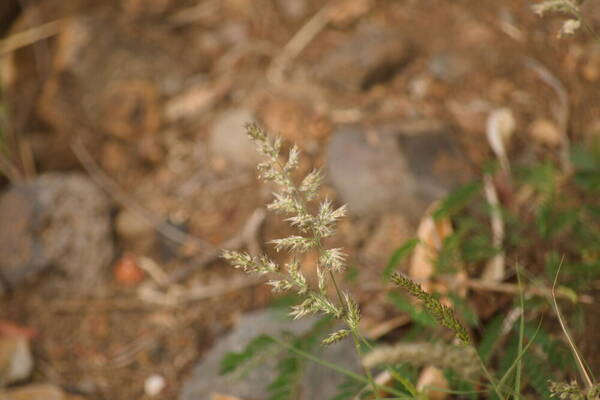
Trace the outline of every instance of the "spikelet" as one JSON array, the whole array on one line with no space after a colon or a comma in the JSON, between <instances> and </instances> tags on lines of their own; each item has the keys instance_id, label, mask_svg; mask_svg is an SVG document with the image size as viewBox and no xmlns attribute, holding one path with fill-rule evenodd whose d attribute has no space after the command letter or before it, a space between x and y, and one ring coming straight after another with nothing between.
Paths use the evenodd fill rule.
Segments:
<instances>
[{"instance_id":1,"label":"spikelet","mask_svg":"<svg viewBox=\"0 0 600 400\"><path fill-rule=\"evenodd\" d=\"M255 123L246 126L248 136L256 145L257 149L266 159L257 166L260 179L278 184L279 190L267 208L275 212L288 215L284 220L299 230L302 234L271 240L277 252L287 251L293 259L282 268L271 260L264 256L255 257L243 252L225 250L221 256L234 266L248 273L263 275L275 275L268 283L274 292L294 291L303 298L300 304L293 306L290 314L296 319L312 314L321 313L345 321L350 330L343 329L332 333L322 344L330 344L341 340L357 329L360 315L357 305L348 295L344 295L341 303L328 298L328 286L334 278L333 273L342 272L345 268L345 255L341 248L325 249L320 240L335 235L335 223L346 214L346 206L334 208L331 202L327 199L320 203L317 212L313 214L308 211L308 204L316 199L323 177L321 171L314 170L304 177L299 185L294 183L292 175L299 165L300 151L295 145L291 147L284 162L281 155L282 141L279 137L271 138ZM311 250L317 250L319 254L316 267L318 280L318 288L311 288L300 270L296 256Z\"/></svg>"}]
</instances>

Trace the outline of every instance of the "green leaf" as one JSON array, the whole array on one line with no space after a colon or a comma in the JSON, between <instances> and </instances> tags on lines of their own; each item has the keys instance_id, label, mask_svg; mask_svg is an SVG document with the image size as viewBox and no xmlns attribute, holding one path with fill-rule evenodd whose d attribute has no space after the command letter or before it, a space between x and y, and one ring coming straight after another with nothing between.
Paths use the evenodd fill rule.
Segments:
<instances>
[{"instance_id":1,"label":"green leaf","mask_svg":"<svg viewBox=\"0 0 600 400\"><path fill-rule=\"evenodd\" d=\"M540 193L546 196L552 195L555 191L555 181L557 173L556 167L551 162L546 162L542 164L537 164L531 167L521 169L519 175L522 182L530 185Z\"/></svg>"},{"instance_id":2,"label":"green leaf","mask_svg":"<svg viewBox=\"0 0 600 400\"><path fill-rule=\"evenodd\" d=\"M413 384L408 376L408 373L403 372L401 368L391 368L391 367L387 369L388 371L399 385L400 385L402 390L409 394L413 398L418 398L418 391L414 384Z\"/></svg>"},{"instance_id":3,"label":"green leaf","mask_svg":"<svg viewBox=\"0 0 600 400\"><path fill-rule=\"evenodd\" d=\"M482 185L478 182L472 182L457 189L444 198L439 208L433 212L432 216L436 220L443 217L451 217L464 209L474 195L480 192Z\"/></svg>"},{"instance_id":4,"label":"green leaf","mask_svg":"<svg viewBox=\"0 0 600 400\"><path fill-rule=\"evenodd\" d=\"M227 353L221 361L220 370L220 374L222 375L230 373L236 370L275 344L275 342L273 338L267 335L260 335L255 338L240 352Z\"/></svg>"},{"instance_id":5,"label":"green leaf","mask_svg":"<svg viewBox=\"0 0 600 400\"><path fill-rule=\"evenodd\" d=\"M583 209L585 210L587 214L597 219L600 219L600 206L592 205L584 205Z\"/></svg>"},{"instance_id":6,"label":"green leaf","mask_svg":"<svg viewBox=\"0 0 600 400\"><path fill-rule=\"evenodd\" d=\"M444 369L444 375L448 381L449 385L453 389L453 393L458 394L460 393L460 398L472 400L477 400L478 396L478 392L473 384L462 379L460 375L451 369Z\"/></svg>"},{"instance_id":7,"label":"green leaf","mask_svg":"<svg viewBox=\"0 0 600 400\"><path fill-rule=\"evenodd\" d=\"M504 315L500 314L493 318L490 322L486 324L478 349L479 354L484 364L488 364L493 354L493 351L502 331L502 326L504 319Z\"/></svg>"},{"instance_id":8,"label":"green leaf","mask_svg":"<svg viewBox=\"0 0 600 400\"><path fill-rule=\"evenodd\" d=\"M538 211L537 220L538 228L541 236L545 239L549 239L570 229L579 219L579 209L575 209L559 210L553 199L549 199L548 201L544 202Z\"/></svg>"},{"instance_id":9,"label":"green leaf","mask_svg":"<svg viewBox=\"0 0 600 400\"><path fill-rule=\"evenodd\" d=\"M285 358L278 363L277 368L278 375L275 379L267 388L270 394L269 400L285 400L292 399L294 394L298 387L301 374L301 360L294 354L289 354L289 357Z\"/></svg>"},{"instance_id":10,"label":"green leaf","mask_svg":"<svg viewBox=\"0 0 600 400\"><path fill-rule=\"evenodd\" d=\"M397 308L401 311L408 313L412 321L417 324L423 326L434 326L437 324L434 318L430 314L425 311L418 308L414 305L409 302L402 296L395 292L390 292L387 296L389 301Z\"/></svg>"},{"instance_id":11,"label":"green leaf","mask_svg":"<svg viewBox=\"0 0 600 400\"><path fill-rule=\"evenodd\" d=\"M537 392L541 399L551 399L548 382L554 375L547 365L547 363L542 360L532 352L528 352L523 355L524 373L530 386Z\"/></svg>"},{"instance_id":12,"label":"green leaf","mask_svg":"<svg viewBox=\"0 0 600 400\"><path fill-rule=\"evenodd\" d=\"M356 395L364 389L365 389L366 385L353 379L347 377L337 386L337 393L332 397L328 400L350 400L354 399Z\"/></svg>"},{"instance_id":13,"label":"green leaf","mask_svg":"<svg viewBox=\"0 0 600 400\"><path fill-rule=\"evenodd\" d=\"M479 233L467 239L462 245L462 255L465 261L470 262L474 262L483 260L487 260L498 254L499 250L493 246L490 235L487 233Z\"/></svg>"},{"instance_id":14,"label":"green leaf","mask_svg":"<svg viewBox=\"0 0 600 400\"><path fill-rule=\"evenodd\" d=\"M435 267L437 273L444 274L449 274L456 273L461 263L460 245L463 240L464 232L462 231L457 231L445 238L443 242L442 247L435 261Z\"/></svg>"},{"instance_id":15,"label":"green leaf","mask_svg":"<svg viewBox=\"0 0 600 400\"><path fill-rule=\"evenodd\" d=\"M553 338L546 330L542 329L537 330L537 335L536 332L537 326L532 323L526 323L524 329L526 337L533 338L534 342L542 352L546 355L548 363L553 369L565 372L577 372L577 367L570 348L562 340Z\"/></svg>"},{"instance_id":16,"label":"green leaf","mask_svg":"<svg viewBox=\"0 0 600 400\"><path fill-rule=\"evenodd\" d=\"M449 293L448 296L452 302L455 310L469 326L473 327L477 327L479 324L479 318L476 312L471 305L465 300L459 296L455 293Z\"/></svg>"},{"instance_id":17,"label":"green leaf","mask_svg":"<svg viewBox=\"0 0 600 400\"><path fill-rule=\"evenodd\" d=\"M501 360L501 364L504 364L504 368L505 370L497 384L498 388L502 389L504 384L511 386L516 380L512 378L520 379L520 375L511 373L516 369L519 370L519 366L526 355L531 345L535 342L535 338L541 327L541 320L533 337L522 349L519 338L516 334L511 335L511 339L509 342L509 348L516 349L508 353L516 352L516 354L511 354L514 356L514 360L508 366L506 363L507 359L506 357ZM518 396L519 394L513 393L513 396Z\"/></svg>"},{"instance_id":18,"label":"green leaf","mask_svg":"<svg viewBox=\"0 0 600 400\"><path fill-rule=\"evenodd\" d=\"M416 237L408 240L400 247L393 252L389 259L388 263L383 272L384 279L389 279L396 268L401 261L411 254L420 241Z\"/></svg>"},{"instance_id":19,"label":"green leaf","mask_svg":"<svg viewBox=\"0 0 600 400\"><path fill-rule=\"evenodd\" d=\"M520 313L518 335L518 347L519 351L515 374L515 379L514 392L519 396L521 392L522 378L522 367L523 365L522 358L524 350L524 341L525 319L524 312L525 314L525 309L523 291L521 277L521 272L517 263L516 272L518 281L519 293L519 303Z\"/></svg>"},{"instance_id":20,"label":"green leaf","mask_svg":"<svg viewBox=\"0 0 600 400\"><path fill-rule=\"evenodd\" d=\"M572 146L570 156L572 164L576 171L592 171L600 169L600 161L597 156L593 150L580 145L575 145L577 146Z\"/></svg>"}]
</instances>

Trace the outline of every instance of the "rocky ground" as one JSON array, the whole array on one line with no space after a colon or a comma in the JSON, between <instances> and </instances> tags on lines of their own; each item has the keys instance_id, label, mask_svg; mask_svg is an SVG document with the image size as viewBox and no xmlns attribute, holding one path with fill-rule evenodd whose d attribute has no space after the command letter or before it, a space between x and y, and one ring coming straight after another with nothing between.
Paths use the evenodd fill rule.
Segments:
<instances>
[{"instance_id":1,"label":"rocky ground","mask_svg":"<svg viewBox=\"0 0 600 400\"><path fill-rule=\"evenodd\" d=\"M216 256L222 247L261 249L263 242L290 232L281 220L262 211L272 189L255 178L256 153L245 137L243 124L253 121L299 145L304 155L298 174L323 166L328 180L322 192L337 204L348 203L351 216L341 224L337 243L345 247L362 279L351 284L363 307L365 330L395 317L377 300L384 295L380 275L392 251L414 234L418 221L431 202L480 174L482 163L492 156L484 131L489 113L507 107L516 127L510 157L515 159L560 158L561 133L567 131L572 141L586 141L600 133L600 46L584 34L557 40L561 18L539 18L524 1L352 0L324 2L312 0L180 0L49 0L22 2L14 9L0 12L6 36L33 29L33 43L1 54L0 65L6 144L11 150L0 193L0 383L15 391L44 391L44 396L11 392L9 399L142 399L157 394L162 398L190 400L196 384L220 348L257 314L244 314L268 305L272 296L265 287L225 266ZM594 25L600 24L600 6L591 1L586 13ZM310 275L311 257L309 253L302 266Z\"/></svg>"}]
</instances>

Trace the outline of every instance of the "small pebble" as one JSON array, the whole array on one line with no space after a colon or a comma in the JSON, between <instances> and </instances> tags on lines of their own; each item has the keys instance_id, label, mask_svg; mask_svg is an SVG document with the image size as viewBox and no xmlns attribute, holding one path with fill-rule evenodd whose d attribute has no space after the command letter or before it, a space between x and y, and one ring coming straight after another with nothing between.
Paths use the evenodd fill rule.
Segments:
<instances>
[{"instance_id":1,"label":"small pebble","mask_svg":"<svg viewBox=\"0 0 600 400\"><path fill-rule=\"evenodd\" d=\"M118 283L124 286L135 286L142 282L145 278L145 273L139 266L136 257L126 254L116 263L114 270L114 277Z\"/></svg>"},{"instance_id":2,"label":"small pebble","mask_svg":"<svg viewBox=\"0 0 600 400\"><path fill-rule=\"evenodd\" d=\"M157 374L153 374L146 379L144 384L144 388L145 394L151 397L154 397L160 394L166 386L166 382L163 376Z\"/></svg>"},{"instance_id":3,"label":"small pebble","mask_svg":"<svg viewBox=\"0 0 600 400\"><path fill-rule=\"evenodd\" d=\"M252 113L245 109L240 108L227 111L218 116L211 131L208 143L213 159L223 159L230 165L245 168L253 168L260 161L260 157L256 151L253 143L247 138L245 125L254 121Z\"/></svg>"},{"instance_id":4,"label":"small pebble","mask_svg":"<svg viewBox=\"0 0 600 400\"><path fill-rule=\"evenodd\" d=\"M8 336L0 338L0 387L29 378L33 369L34 363L28 340L24 337L20 336Z\"/></svg>"}]
</instances>

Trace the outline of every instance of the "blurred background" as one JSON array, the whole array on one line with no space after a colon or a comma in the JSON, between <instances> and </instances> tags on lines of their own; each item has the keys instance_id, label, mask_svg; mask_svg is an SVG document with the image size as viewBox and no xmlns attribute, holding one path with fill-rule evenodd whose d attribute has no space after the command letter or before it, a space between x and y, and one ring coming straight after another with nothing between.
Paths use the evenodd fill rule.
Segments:
<instances>
[{"instance_id":1,"label":"blurred background","mask_svg":"<svg viewBox=\"0 0 600 400\"><path fill-rule=\"evenodd\" d=\"M526 0L353 0L2 0L0 7L0 172L0 341L0 383L15 388L47 382L42 391L73 399L206 398L181 395L183 387L201 379L193 367L247 311L263 308L271 302L270 290L217 260L221 247L260 250L263 242L292 232L283 221L262 211L274 188L256 180L255 167L259 159L245 135L244 124L254 121L303 150L299 176L318 166L326 170L326 184L322 192L337 204L347 203L351 216L340 224L336 244L345 247L361 280L349 281L362 305L366 331L396 317L379 299L385 298L380 276L393 251L414 235L419 222L432 203L481 175L486 161L509 157L512 163L546 160L564 166L566 143L591 143L600 133L600 46L588 32L557 39L565 17L536 15ZM489 139L490 123L509 136L499 153ZM592 26L600 24L600 3L589 0L584 13ZM499 299L476 310L485 320L503 305ZM311 274L310 253L302 265ZM15 374L12 356L22 363Z\"/></svg>"}]
</instances>

